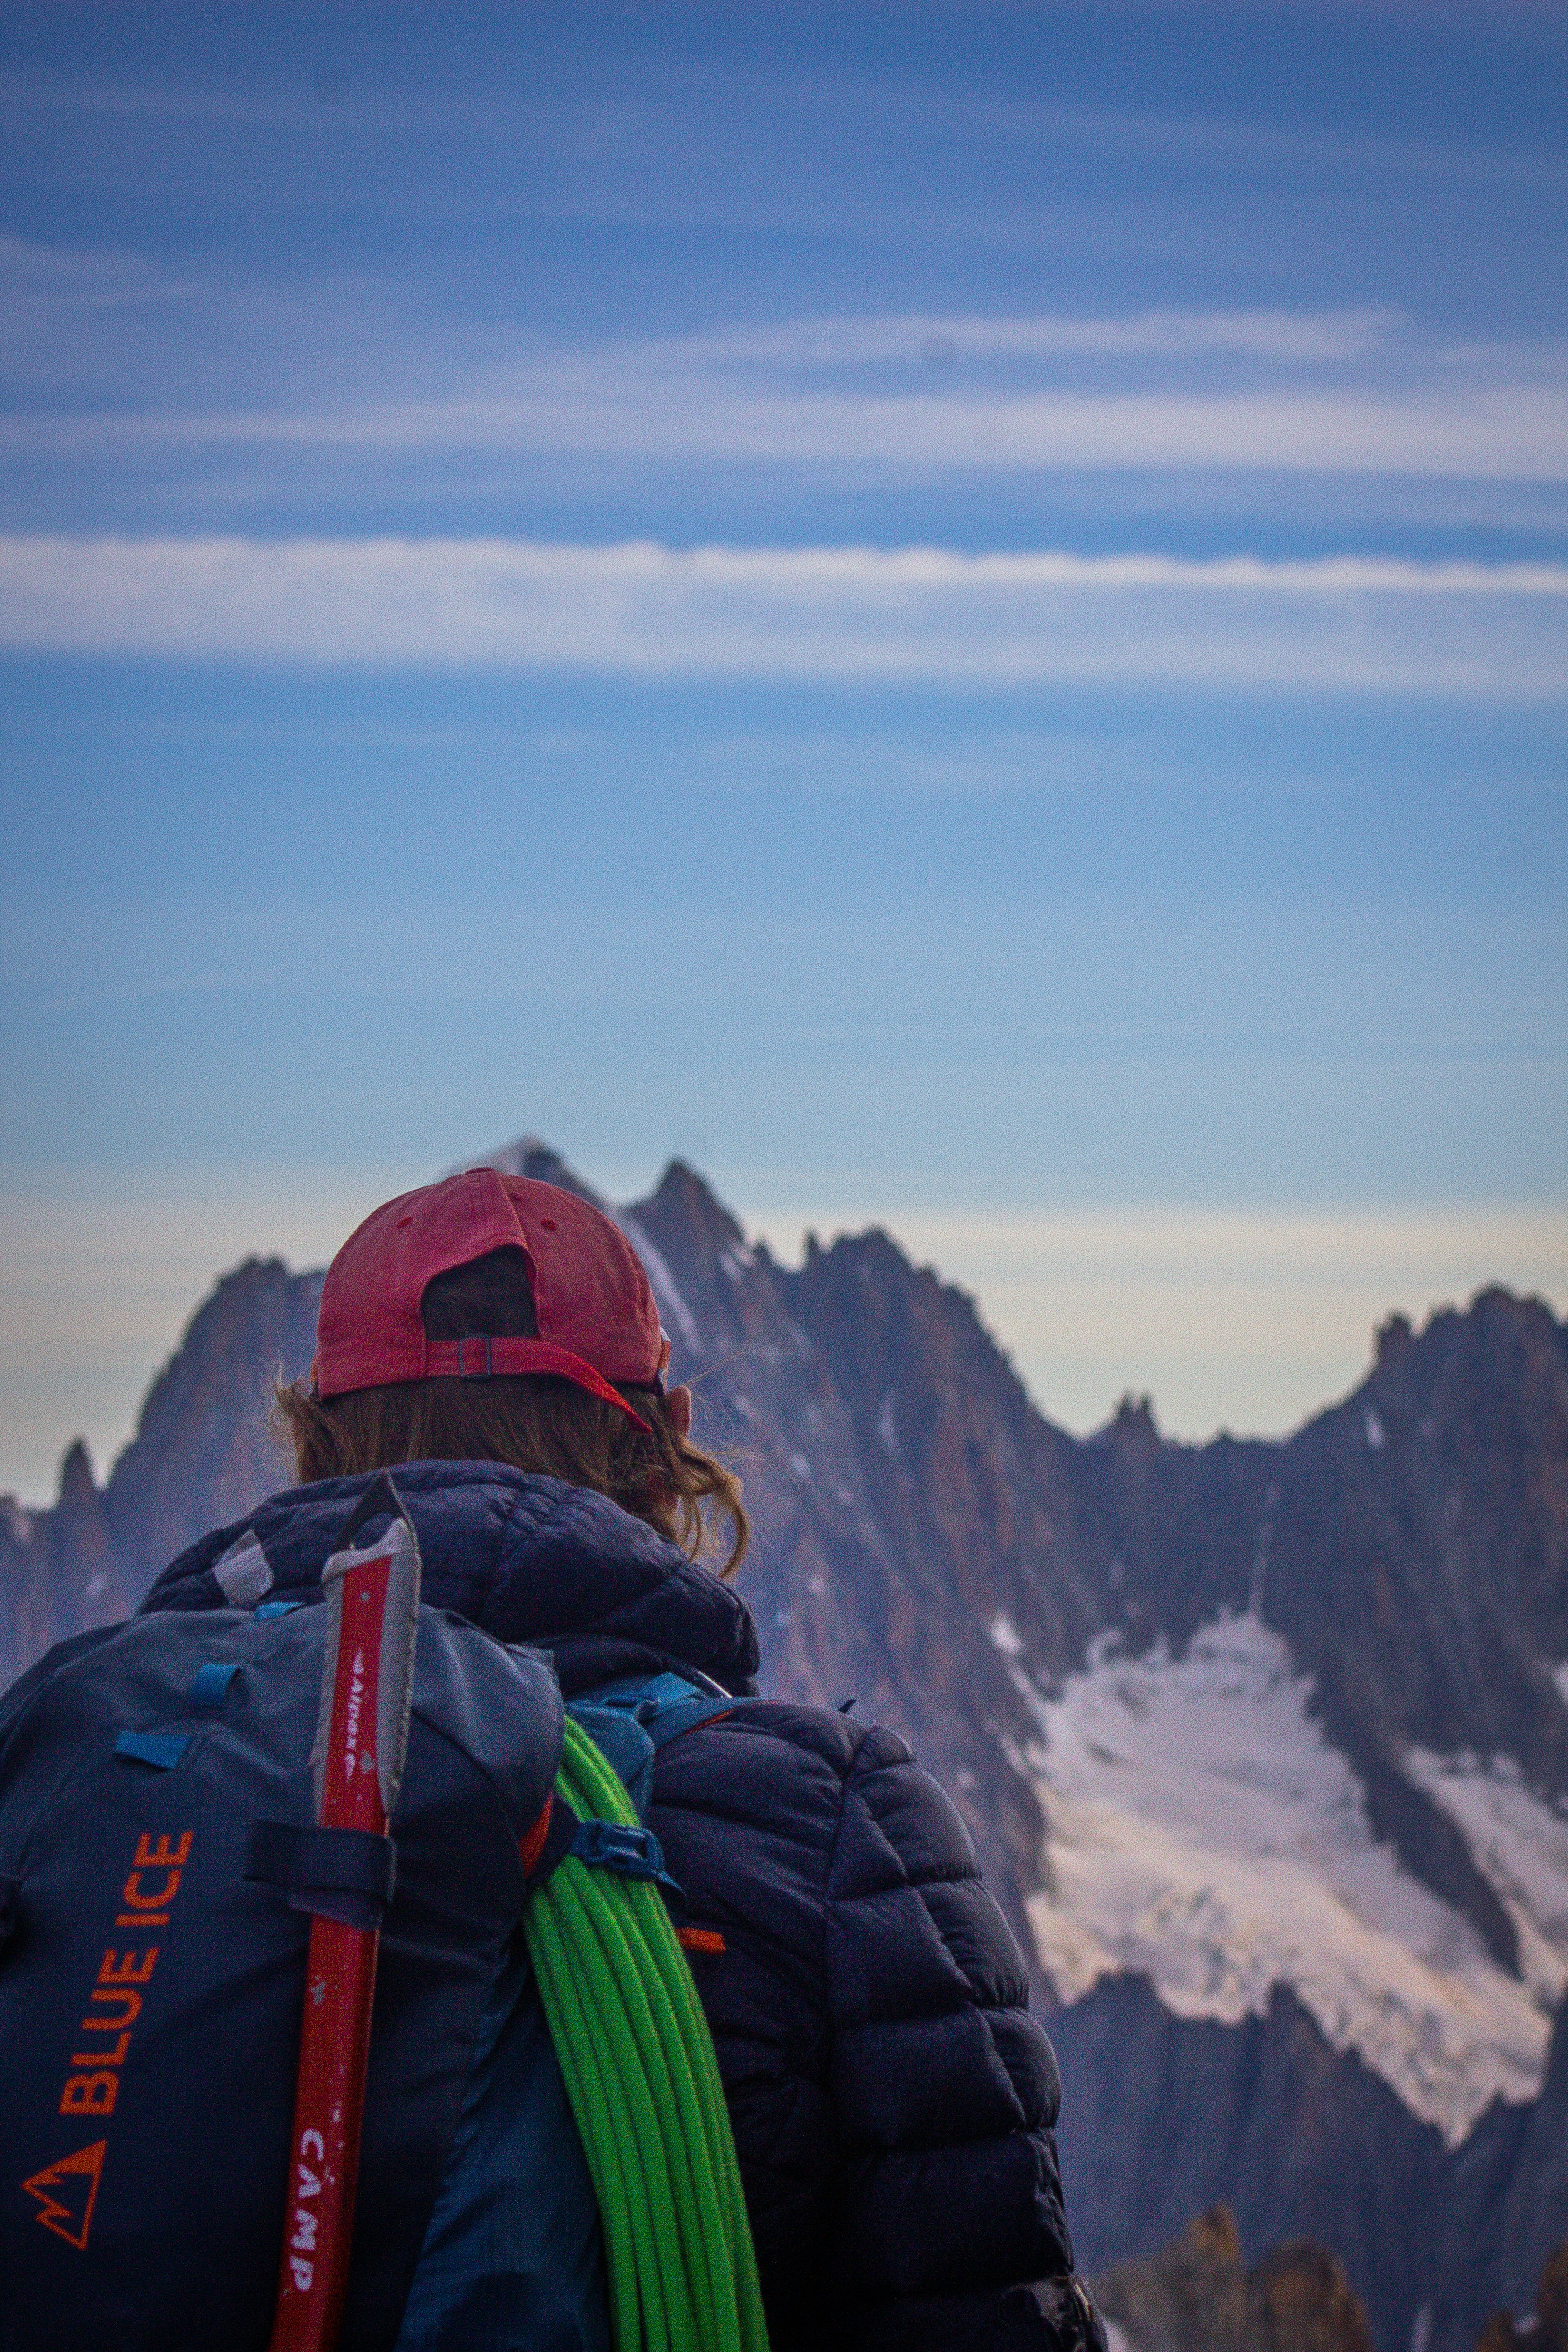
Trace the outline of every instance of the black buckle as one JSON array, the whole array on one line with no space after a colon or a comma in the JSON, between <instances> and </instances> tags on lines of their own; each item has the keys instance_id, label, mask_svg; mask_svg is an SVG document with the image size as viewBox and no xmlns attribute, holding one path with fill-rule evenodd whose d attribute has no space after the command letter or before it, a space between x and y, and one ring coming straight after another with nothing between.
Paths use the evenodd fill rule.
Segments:
<instances>
[{"instance_id":1,"label":"black buckle","mask_svg":"<svg viewBox=\"0 0 1568 2352\"><path fill-rule=\"evenodd\" d=\"M457 1375L459 1379L479 1378L489 1378L493 1376L491 1340L490 1335L471 1335L457 1340L458 1360ZM470 1345L482 1345L485 1353L482 1370L468 1371L466 1360L466 1351Z\"/></svg>"}]
</instances>

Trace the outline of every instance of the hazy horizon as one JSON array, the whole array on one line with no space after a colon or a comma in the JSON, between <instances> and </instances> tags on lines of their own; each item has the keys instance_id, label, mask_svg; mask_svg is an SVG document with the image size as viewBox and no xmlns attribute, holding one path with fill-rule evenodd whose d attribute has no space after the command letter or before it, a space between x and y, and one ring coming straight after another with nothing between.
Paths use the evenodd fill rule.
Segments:
<instances>
[{"instance_id":1,"label":"hazy horizon","mask_svg":"<svg viewBox=\"0 0 1568 2352\"><path fill-rule=\"evenodd\" d=\"M1043 1415L1080 1436L1106 1423L1125 1394L1150 1398L1162 1433L1178 1440L1285 1435L1355 1387L1370 1368L1374 1328L1401 1312L1416 1327L1492 1284L1539 1296L1562 1318L1568 1290L1534 1271L1553 1262L1563 1219L1550 1204L1504 1213L1207 1210L1082 1206L1043 1213L1005 1208L983 1216L916 1202L880 1212L863 1200L782 1200L757 1212L711 1182L716 1198L782 1265L798 1266L809 1231L826 1246L840 1235L882 1227L911 1260L966 1292ZM380 1171L373 1181L333 1180L286 1202L278 1185L248 1195L201 1185L194 1201L141 1199L132 1209L58 1200L6 1202L6 1286L22 1323L52 1312L58 1372L8 1415L0 1486L30 1509L54 1502L62 1455L79 1436L100 1482L131 1436L144 1396L215 1285L250 1257L281 1257L294 1274L320 1271L352 1225L379 1200L439 1171ZM634 1207L658 1180L612 1185L564 1151L574 1171L616 1207ZM219 1263L205 1266L215 1231L224 1241ZM139 1255L127 1259L126 1230L135 1231Z\"/></svg>"}]
</instances>

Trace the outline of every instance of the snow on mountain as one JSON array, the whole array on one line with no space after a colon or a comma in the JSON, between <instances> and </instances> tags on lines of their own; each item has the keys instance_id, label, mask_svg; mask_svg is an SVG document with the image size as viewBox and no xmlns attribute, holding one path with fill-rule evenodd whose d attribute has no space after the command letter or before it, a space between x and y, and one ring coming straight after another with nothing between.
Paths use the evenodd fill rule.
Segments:
<instances>
[{"instance_id":1,"label":"snow on mountain","mask_svg":"<svg viewBox=\"0 0 1568 2352\"><path fill-rule=\"evenodd\" d=\"M1312 1717L1312 1689L1282 1639L1248 1612L1209 1623L1176 1658L1163 1644L1141 1660L1121 1656L1112 1635L1093 1644L1086 1671L1068 1675L1054 1695L1028 1684L1013 1626L998 1618L991 1634L1035 1709L1042 1738L1030 1757L1047 1816L1050 1883L1028 1906L1039 1956L1064 2000L1079 2000L1103 1975L1142 1971L1174 2015L1235 2022L1265 2012L1275 1984L1289 1985L1334 2049L1354 2052L1454 2145L1496 2096L1522 2102L1537 2094L1546 2067L1552 2007L1568 1981L1568 1821L1507 1771L1463 1759L1412 1758L1411 1769L1458 1825L1520 1931L1522 1975L1515 1978L1490 1955L1470 1924L1412 1877L1370 1828L1362 1784Z\"/></svg>"},{"instance_id":2,"label":"snow on mountain","mask_svg":"<svg viewBox=\"0 0 1568 2352\"><path fill-rule=\"evenodd\" d=\"M1523 1785L1516 1760L1503 1756L1482 1763L1469 1754L1447 1758L1415 1748L1405 1755L1406 1769L1461 1829L1481 1870L1499 1895L1520 1933L1520 1973L1540 2003L1551 2009L1563 1997L1568 1966L1568 1803L1548 1804Z\"/></svg>"}]
</instances>

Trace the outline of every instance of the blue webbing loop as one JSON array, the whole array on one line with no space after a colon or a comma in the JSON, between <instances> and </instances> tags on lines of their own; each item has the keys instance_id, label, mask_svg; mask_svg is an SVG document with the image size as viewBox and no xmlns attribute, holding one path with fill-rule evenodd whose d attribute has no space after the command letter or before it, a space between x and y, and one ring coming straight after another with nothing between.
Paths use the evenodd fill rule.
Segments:
<instances>
[{"instance_id":1,"label":"blue webbing loop","mask_svg":"<svg viewBox=\"0 0 1568 2352\"><path fill-rule=\"evenodd\" d=\"M222 1711L229 1685L238 1669L238 1662L208 1661L200 1667L193 1678L188 1694L189 1702L196 1711L216 1714Z\"/></svg>"},{"instance_id":2,"label":"blue webbing loop","mask_svg":"<svg viewBox=\"0 0 1568 2352\"><path fill-rule=\"evenodd\" d=\"M189 1732L122 1730L116 1738L114 1752L161 1769L168 1769L178 1764L190 1742L191 1736Z\"/></svg>"}]
</instances>

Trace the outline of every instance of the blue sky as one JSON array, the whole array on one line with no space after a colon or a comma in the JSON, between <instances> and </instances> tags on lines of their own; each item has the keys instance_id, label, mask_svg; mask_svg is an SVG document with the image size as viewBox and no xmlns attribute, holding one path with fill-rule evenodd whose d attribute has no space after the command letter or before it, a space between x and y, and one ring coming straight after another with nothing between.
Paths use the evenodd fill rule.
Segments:
<instances>
[{"instance_id":1,"label":"blue sky","mask_svg":"<svg viewBox=\"0 0 1568 2352\"><path fill-rule=\"evenodd\" d=\"M37 1497L76 1427L106 1454L199 1288L248 1245L319 1258L376 1196L531 1128L625 1198L679 1150L786 1253L804 1227L880 1218L974 1290L1047 1411L1087 1427L1131 1384L1181 1430L1281 1427L1357 1373L1371 1318L1501 1278L1568 1294L1568 849L1563 727L1568 611L1564 30L1545 7L1144 7L12 8L1 78L0 673L6 691L2 1186L5 1411L0 1482Z\"/></svg>"}]
</instances>

